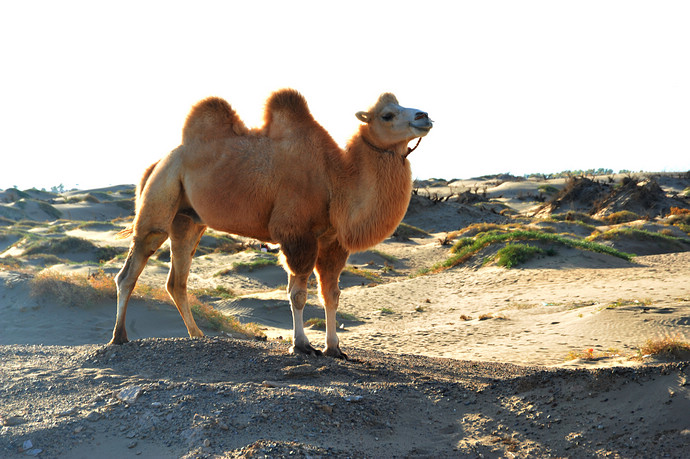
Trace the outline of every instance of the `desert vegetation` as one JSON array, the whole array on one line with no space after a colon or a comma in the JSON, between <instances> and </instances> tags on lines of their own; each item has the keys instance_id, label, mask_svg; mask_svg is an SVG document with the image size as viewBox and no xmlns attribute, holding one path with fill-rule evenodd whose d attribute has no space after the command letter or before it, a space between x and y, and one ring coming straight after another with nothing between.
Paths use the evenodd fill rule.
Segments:
<instances>
[{"instance_id":1,"label":"desert vegetation","mask_svg":"<svg viewBox=\"0 0 690 459\"><path fill-rule=\"evenodd\" d=\"M605 254L621 258L627 261L632 261L632 255L595 242L563 236L545 231L526 230L522 229L501 228L479 233L473 237L461 237L451 248L452 255L444 261L436 264L430 268L421 270L418 274L433 274L459 265L466 262L482 250L493 245L502 244L498 258L500 265L509 268L513 267L539 254L553 254L556 249L552 248L545 250L523 244L517 244L506 249L508 243L514 241L532 241L552 244L556 246L563 246Z\"/></svg>"},{"instance_id":2,"label":"desert vegetation","mask_svg":"<svg viewBox=\"0 0 690 459\"><path fill-rule=\"evenodd\" d=\"M100 270L87 275L70 275L50 270L44 270L33 277L31 281L31 292L34 296L52 298L61 305L80 308L87 308L106 299L116 299L115 285L112 277ZM210 305L200 301L194 293L190 293L190 301L192 310L198 320L204 325L214 330L247 337L258 338L265 337L259 326L255 324L242 324L237 320L216 310ZM133 298L147 301L151 301L161 304L173 305L166 290L149 286L141 283L133 292ZM223 295L228 294L224 289L214 291Z\"/></svg>"},{"instance_id":3,"label":"desert vegetation","mask_svg":"<svg viewBox=\"0 0 690 459\"><path fill-rule=\"evenodd\" d=\"M686 360L690 359L690 343L681 339L677 336L665 336L667 337L652 339L647 339L644 344L640 347L638 354L640 359L648 356L656 356L678 360Z\"/></svg>"}]
</instances>

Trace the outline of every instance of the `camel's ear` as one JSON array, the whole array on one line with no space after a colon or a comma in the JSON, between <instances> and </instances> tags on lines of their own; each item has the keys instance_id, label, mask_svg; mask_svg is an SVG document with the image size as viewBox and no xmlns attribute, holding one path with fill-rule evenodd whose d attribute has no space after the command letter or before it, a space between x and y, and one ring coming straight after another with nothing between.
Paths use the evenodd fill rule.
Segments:
<instances>
[{"instance_id":1,"label":"camel's ear","mask_svg":"<svg viewBox=\"0 0 690 459\"><path fill-rule=\"evenodd\" d=\"M362 111L356 113L356 117L361 121L365 123L369 123L371 119L369 113Z\"/></svg>"}]
</instances>

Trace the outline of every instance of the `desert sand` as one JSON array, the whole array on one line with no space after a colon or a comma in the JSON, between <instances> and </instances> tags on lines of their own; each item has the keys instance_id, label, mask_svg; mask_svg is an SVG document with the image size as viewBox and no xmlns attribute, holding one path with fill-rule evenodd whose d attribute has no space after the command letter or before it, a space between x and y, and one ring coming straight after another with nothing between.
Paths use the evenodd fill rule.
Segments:
<instances>
[{"instance_id":1,"label":"desert sand","mask_svg":"<svg viewBox=\"0 0 690 459\"><path fill-rule=\"evenodd\" d=\"M209 338L191 340L174 306L154 299L137 299L130 304L127 321L130 344L107 347L115 317L115 300L104 297L76 305L36 291L34 280L47 270L79 276L116 274L128 243L114 237L132 218L132 185L58 194L31 190L0 191L0 341L1 369L0 450L3 456L78 457L174 456L243 457L322 456L383 457L544 456L683 457L690 442L689 355L648 355L643 351L646 340L690 341L690 238L687 221L689 174L667 173L626 176L537 179L502 176L450 181L436 180L417 183L404 223L389 239L368 251L352 255L341 278L340 339L350 361L288 355L291 317L285 291L286 277L273 252L260 252L258 242L208 232L192 265L188 287L218 311L258 325L267 341L249 340L201 326ZM627 258L541 241L524 241L547 251L510 269L498 265L493 257L504 244L492 244L451 269L432 269L451 256L450 246L459 239L501 227L503 231L529 229L579 240L587 239L635 256ZM164 247L152 259L138 282L163 288L169 261ZM304 318L324 318L313 284ZM322 344L325 335L317 324L307 332L312 344ZM56 241L66 239L72 243L61 250Z\"/></svg>"}]
</instances>

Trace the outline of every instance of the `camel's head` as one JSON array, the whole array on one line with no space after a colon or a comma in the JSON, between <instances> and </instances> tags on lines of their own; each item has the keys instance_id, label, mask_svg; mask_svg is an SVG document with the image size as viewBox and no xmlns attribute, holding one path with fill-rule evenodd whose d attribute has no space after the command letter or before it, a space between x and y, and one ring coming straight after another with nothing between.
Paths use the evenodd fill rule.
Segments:
<instances>
[{"instance_id":1,"label":"camel's head","mask_svg":"<svg viewBox=\"0 0 690 459\"><path fill-rule=\"evenodd\" d=\"M426 112L417 109L400 106L394 94L386 93L380 96L376 104L367 111L357 112L356 117L361 121L368 124L369 130L375 141L381 144L389 145L405 141L406 142L418 137L422 137L428 134L433 125Z\"/></svg>"}]
</instances>

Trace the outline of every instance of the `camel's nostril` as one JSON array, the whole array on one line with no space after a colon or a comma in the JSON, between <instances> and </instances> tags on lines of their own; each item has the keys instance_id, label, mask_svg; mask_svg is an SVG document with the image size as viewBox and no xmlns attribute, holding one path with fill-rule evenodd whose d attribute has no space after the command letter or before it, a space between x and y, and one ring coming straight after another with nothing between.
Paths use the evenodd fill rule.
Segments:
<instances>
[{"instance_id":1,"label":"camel's nostril","mask_svg":"<svg viewBox=\"0 0 690 459\"><path fill-rule=\"evenodd\" d=\"M415 117L415 120L425 119L428 118L428 114L424 112L418 112Z\"/></svg>"}]
</instances>

